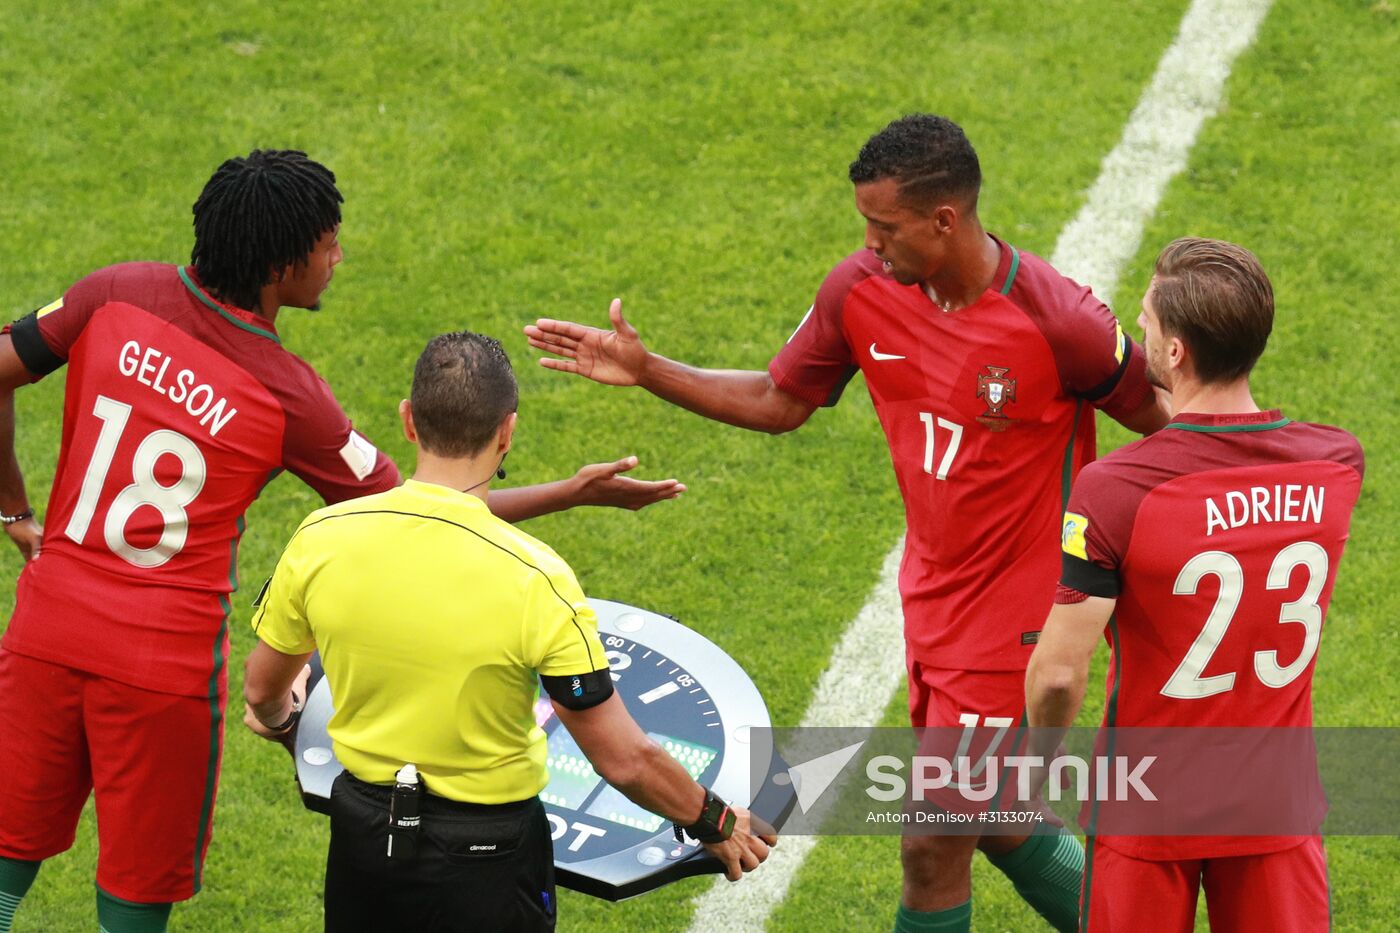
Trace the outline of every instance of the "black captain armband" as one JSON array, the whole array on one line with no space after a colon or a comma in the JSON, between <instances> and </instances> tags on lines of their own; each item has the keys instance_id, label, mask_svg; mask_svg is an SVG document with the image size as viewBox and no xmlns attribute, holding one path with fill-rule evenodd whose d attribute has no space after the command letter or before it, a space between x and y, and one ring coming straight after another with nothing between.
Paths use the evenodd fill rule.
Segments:
<instances>
[{"instance_id":1,"label":"black captain armband","mask_svg":"<svg viewBox=\"0 0 1400 933\"><path fill-rule=\"evenodd\" d=\"M1061 585L1091 596L1116 599L1120 593L1121 587L1117 571L1104 568L1090 561L1062 551L1062 564Z\"/></svg>"},{"instance_id":2,"label":"black captain armband","mask_svg":"<svg viewBox=\"0 0 1400 933\"><path fill-rule=\"evenodd\" d=\"M572 710L584 710L597 705L608 699L615 692L609 669L605 669L576 675L553 676L541 675L540 679L549 696L560 705Z\"/></svg>"},{"instance_id":3,"label":"black captain armband","mask_svg":"<svg viewBox=\"0 0 1400 933\"><path fill-rule=\"evenodd\" d=\"M10 326L10 333L14 350L26 369L35 376L45 376L63 366L66 361L51 350L43 338L39 330L37 310L16 321Z\"/></svg>"}]
</instances>

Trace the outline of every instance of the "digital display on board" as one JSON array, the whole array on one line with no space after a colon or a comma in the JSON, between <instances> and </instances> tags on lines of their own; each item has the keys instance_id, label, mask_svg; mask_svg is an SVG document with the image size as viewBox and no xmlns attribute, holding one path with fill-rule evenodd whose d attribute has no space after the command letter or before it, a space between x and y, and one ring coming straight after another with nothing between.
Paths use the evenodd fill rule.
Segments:
<instances>
[{"instance_id":1,"label":"digital display on board","mask_svg":"<svg viewBox=\"0 0 1400 933\"><path fill-rule=\"evenodd\" d=\"M549 783L540 795L544 803L575 810L583 809L590 796L603 782L570 734L561 725L555 727L548 737L547 767L550 775ZM665 824L665 820L630 801L614 788L605 785L583 812L643 832L654 832ZM718 755L717 749L652 732L647 735L678 761L693 778L699 779Z\"/></svg>"},{"instance_id":2,"label":"digital display on board","mask_svg":"<svg viewBox=\"0 0 1400 933\"><path fill-rule=\"evenodd\" d=\"M665 825L667 821L632 802L611 786L606 786L584 811L590 815L649 833L654 832ZM717 755L718 750L649 732L650 737L668 751L697 780Z\"/></svg>"},{"instance_id":3,"label":"digital display on board","mask_svg":"<svg viewBox=\"0 0 1400 933\"><path fill-rule=\"evenodd\" d=\"M579 809L602 780L567 730L559 726L548 736L546 764L550 775L549 783L539 797L546 803L570 809Z\"/></svg>"}]
</instances>

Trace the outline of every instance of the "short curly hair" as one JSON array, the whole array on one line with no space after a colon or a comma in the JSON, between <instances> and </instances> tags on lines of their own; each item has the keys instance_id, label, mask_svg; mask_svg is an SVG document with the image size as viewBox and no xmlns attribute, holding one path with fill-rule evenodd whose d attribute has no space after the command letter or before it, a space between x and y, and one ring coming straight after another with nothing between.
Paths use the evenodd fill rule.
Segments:
<instances>
[{"instance_id":1,"label":"short curly hair","mask_svg":"<svg viewBox=\"0 0 1400 933\"><path fill-rule=\"evenodd\" d=\"M893 178L898 182L900 196L913 206L930 207L936 202L956 198L975 206L981 182L980 164L975 151L961 128L946 117L916 112L893 121L867 141L849 168L849 179L857 185Z\"/></svg>"},{"instance_id":2,"label":"short curly hair","mask_svg":"<svg viewBox=\"0 0 1400 933\"><path fill-rule=\"evenodd\" d=\"M411 396L413 419L421 447L438 456L457 458L474 455L484 450L504 421L518 407L518 389L509 358L499 342L493 338L466 331L441 334L430 341L416 363Z\"/></svg>"}]
</instances>

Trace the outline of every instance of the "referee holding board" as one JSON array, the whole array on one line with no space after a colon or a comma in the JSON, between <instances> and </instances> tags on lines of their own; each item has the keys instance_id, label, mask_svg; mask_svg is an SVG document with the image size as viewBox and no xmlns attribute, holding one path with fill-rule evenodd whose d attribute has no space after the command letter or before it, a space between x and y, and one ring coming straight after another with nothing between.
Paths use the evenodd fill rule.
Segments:
<instances>
[{"instance_id":1,"label":"referee holding board","mask_svg":"<svg viewBox=\"0 0 1400 933\"><path fill-rule=\"evenodd\" d=\"M305 695L308 656L318 648L337 708L327 728L345 770L333 787L325 895L325 930L548 931L556 925L553 856L545 810L537 795L547 783L546 740L532 713L541 680L557 715L601 776L635 803L678 823L721 861L731 882L764 861L775 838L751 834L749 813L717 799L641 731L615 693L593 614L570 568L550 548L488 512L484 500L492 478L498 477L515 429L518 389L508 360L497 340L460 331L432 339L416 364L411 398L399 406L406 437L418 447L417 470L400 488L314 511L295 532L261 598L252 623L259 640L246 662L246 725L265 739L284 740L295 729ZM397 812L406 802L422 821L403 820L389 837L391 796Z\"/></svg>"}]
</instances>

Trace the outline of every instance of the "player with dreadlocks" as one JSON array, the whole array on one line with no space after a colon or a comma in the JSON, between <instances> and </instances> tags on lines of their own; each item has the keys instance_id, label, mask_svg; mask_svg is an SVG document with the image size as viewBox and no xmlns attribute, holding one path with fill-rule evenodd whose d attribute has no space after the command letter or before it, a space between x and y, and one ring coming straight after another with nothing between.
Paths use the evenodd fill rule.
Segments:
<instances>
[{"instance_id":1,"label":"player with dreadlocks","mask_svg":"<svg viewBox=\"0 0 1400 933\"><path fill-rule=\"evenodd\" d=\"M297 475L330 503L387 490L402 479L394 463L355 430L326 384L309 365L282 347L275 321L281 307L315 309L340 260L341 199L332 172L300 152L263 150L223 162L194 204L193 264L125 263L96 271L0 334L0 522L27 560L17 585L15 612L0 645L0 931L7 933L16 907L46 858L70 848L83 804L95 792L100 850L96 875L98 920L107 933L164 930L172 903L197 893L211 830L226 703L227 624L243 513L267 482L284 469ZM15 455L13 391L68 365L61 451L43 530L36 520ZM682 491L675 481L644 483L619 476L636 460L586 466L567 481L491 493L488 505L509 521L585 503L638 508Z\"/></svg>"},{"instance_id":2,"label":"player with dreadlocks","mask_svg":"<svg viewBox=\"0 0 1400 933\"><path fill-rule=\"evenodd\" d=\"M228 159L211 178L193 207L196 240L192 259L201 280L212 291L239 307L254 308L274 317L277 311L262 300L268 269L282 269L312 254L318 237L340 225L342 200L333 175L327 168L294 151L255 151L248 159Z\"/></svg>"}]
</instances>

